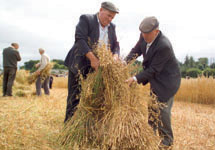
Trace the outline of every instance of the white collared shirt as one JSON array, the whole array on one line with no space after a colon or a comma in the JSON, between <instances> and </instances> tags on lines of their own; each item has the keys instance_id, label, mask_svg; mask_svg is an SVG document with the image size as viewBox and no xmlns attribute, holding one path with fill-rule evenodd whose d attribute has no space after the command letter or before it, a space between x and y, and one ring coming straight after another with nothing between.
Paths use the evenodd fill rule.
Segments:
<instances>
[{"instance_id":1,"label":"white collared shirt","mask_svg":"<svg viewBox=\"0 0 215 150\"><path fill-rule=\"evenodd\" d=\"M49 56L44 53L41 55L41 59L39 65L38 71L39 71L43 70L50 61L50 60Z\"/></svg>"},{"instance_id":2,"label":"white collared shirt","mask_svg":"<svg viewBox=\"0 0 215 150\"><path fill-rule=\"evenodd\" d=\"M147 42L146 49L146 53L145 53L146 55L148 51L151 45L152 45L154 41L157 37L159 33L157 35L152 42L148 43Z\"/></svg>"},{"instance_id":3,"label":"white collared shirt","mask_svg":"<svg viewBox=\"0 0 215 150\"><path fill-rule=\"evenodd\" d=\"M157 35L152 42L146 44L146 55L150 47L153 43L154 41L157 37L159 33ZM133 76L133 80L137 82L137 80L136 76Z\"/></svg>"},{"instance_id":4,"label":"white collared shirt","mask_svg":"<svg viewBox=\"0 0 215 150\"><path fill-rule=\"evenodd\" d=\"M105 47L107 47L109 43L108 38L108 28L110 25L109 23L107 26L103 27L102 26L99 20L98 15L97 17L99 25L99 38L98 45L101 46L104 44L107 46Z\"/></svg>"}]
</instances>

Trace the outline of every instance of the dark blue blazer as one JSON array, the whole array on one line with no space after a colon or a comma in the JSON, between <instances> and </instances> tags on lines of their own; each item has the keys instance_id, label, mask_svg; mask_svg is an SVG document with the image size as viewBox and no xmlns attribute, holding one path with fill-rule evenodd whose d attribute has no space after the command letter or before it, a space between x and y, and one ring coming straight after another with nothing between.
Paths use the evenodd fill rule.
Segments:
<instances>
[{"instance_id":1,"label":"dark blue blazer","mask_svg":"<svg viewBox=\"0 0 215 150\"><path fill-rule=\"evenodd\" d=\"M87 73L90 68L90 62L85 55L89 52L93 50L94 46L96 46L99 38L99 25L97 17L97 14L91 15L92 14L88 14L86 15L81 15L79 21L79 22L76 27L75 36L75 42L73 46L68 53L65 59L64 64L72 73L77 74L79 69L83 74ZM119 44L117 40L115 29L115 25L111 22L109 28L108 26L108 31L109 45L111 50L113 54L119 54Z\"/></svg>"},{"instance_id":2,"label":"dark blue blazer","mask_svg":"<svg viewBox=\"0 0 215 150\"><path fill-rule=\"evenodd\" d=\"M160 32L156 39L155 40L150 47L147 53L146 52L146 46L147 44L141 34L139 40L135 46L131 51L126 58L127 63L133 59L136 59L138 56L143 55L143 63L142 63L144 70L136 75L136 76L138 83L143 83L144 85L150 82L151 89L153 93L157 96L159 101L163 102L167 102L169 98L170 98L175 95L180 86L181 78L179 66L178 62L176 58L171 44L169 40Z\"/></svg>"}]
</instances>

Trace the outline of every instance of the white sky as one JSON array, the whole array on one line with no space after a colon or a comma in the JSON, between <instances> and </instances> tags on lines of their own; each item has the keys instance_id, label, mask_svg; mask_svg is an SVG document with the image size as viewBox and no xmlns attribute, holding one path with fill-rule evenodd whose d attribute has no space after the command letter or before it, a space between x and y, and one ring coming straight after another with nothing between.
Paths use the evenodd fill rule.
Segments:
<instances>
[{"instance_id":1,"label":"white sky","mask_svg":"<svg viewBox=\"0 0 215 150\"><path fill-rule=\"evenodd\" d=\"M19 51L23 59L20 65L31 59L41 59L37 49L42 47L52 59L64 59L67 53L74 43L74 39L75 27L81 14L95 14L99 10L101 3L105 0L30 0L0 0L0 62L2 65L2 52L3 48L7 47L13 42L17 42L21 45ZM120 9L120 13L115 17L113 21L116 25L117 34L121 49L121 55L126 56L137 41L140 33L139 29L139 25L145 16L156 16L160 23L160 30L169 38L172 43L176 56L180 61L184 61L186 55L194 56L195 59L202 57L208 57L210 60L215 57L215 12L213 0L152 0L148 1L144 0L109 0L112 2Z\"/></svg>"}]
</instances>

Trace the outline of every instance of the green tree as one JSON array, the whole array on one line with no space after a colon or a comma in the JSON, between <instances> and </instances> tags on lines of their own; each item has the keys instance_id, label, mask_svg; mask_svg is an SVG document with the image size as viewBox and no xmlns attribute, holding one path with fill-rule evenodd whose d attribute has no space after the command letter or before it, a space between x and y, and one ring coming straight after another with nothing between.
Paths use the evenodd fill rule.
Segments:
<instances>
[{"instance_id":1,"label":"green tree","mask_svg":"<svg viewBox=\"0 0 215 150\"><path fill-rule=\"evenodd\" d=\"M210 66L210 68L215 69L215 63L212 63Z\"/></svg>"},{"instance_id":2,"label":"green tree","mask_svg":"<svg viewBox=\"0 0 215 150\"><path fill-rule=\"evenodd\" d=\"M186 74L187 76L195 78L199 76L200 74L201 76L201 72L202 73L200 69L194 68L189 68L186 72Z\"/></svg>"},{"instance_id":3,"label":"green tree","mask_svg":"<svg viewBox=\"0 0 215 150\"><path fill-rule=\"evenodd\" d=\"M207 68L203 71L204 76L207 77L214 76L215 74L215 69Z\"/></svg>"},{"instance_id":4,"label":"green tree","mask_svg":"<svg viewBox=\"0 0 215 150\"><path fill-rule=\"evenodd\" d=\"M191 56L189 59L189 68L195 68L195 61L193 57Z\"/></svg>"},{"instance_id":5,"label":"green tree","mask_svg":"<svg viewBox=\"0 0 215 150\"><path fill-rule=\"evenodd\" d=\"M198 63L202 65L204 70L206 68L208 67L208 58L204 57L198 59Z\"/></svg>"},{"instance_id":6,"label":"green tree","mask_svg":"<svg viewBox=\"0 0 215 150\"><path fill-rule=\"evenodd\" d=\"M52 62L54 62L60 65L64 65L64 61L59 59L53 59Z\"/></svg>"},{"instance_id":7,"label":"green tree","mask_svg":"<svg viewBox=\"0 0 215 150\"><path fill-rule=\"evenodd\" d=\"M196 68L200 69L202 72L204 69L204 65L200 63L197 61L196 64Z\"/></svg>"},{"instance_id":8,"label":"green tree","mask_svg":"<svg viewBox=\"0 0 215 150\"><path fill-rule=\"evenodd\" d=\"M64 61L59 59L54 59L51 61L55 63L53 67L53 69L67 69L66 65L65 67L64 65Z\"/></svg>"},{"instance_id":9,"label":"green tree","mask_svg":"<svg viewBox=\"0 0 215 150\"><path fill-rule=\"evenodd\" d=\"M184 65L185 67L189 67L189 57L190 56L186 55Z\"/></svg>"},{"instance_id":10,"label":"green tree","mask_svg":"<svg viewBox=\"0 0 215 150\"><path fill-rule=\"evenodd\" d=\"M183 65L184 67L189 68L195 68L196 67L196 63L193 57L191 55L190 57L187 55L186 55L184 64Z\"/></svg>"},{"instance_id":11,"label":"green tree","mask_svg":"<svg viewBox=\"0 0 215 150\"><path fill-rule=\"evenodd\" d=\"M26 70L30 70L28 71L33 72L36 70L35 64L36 64L40 61L38 60L30 60L26 62L25 61L24 66L19 67Z\"/></svg>"},{"instance_id":12,"label":"green tree","mask_svg":"<svg viewBox=\"0 0 215 150\"><path fill-rule=\"evenodd\" d=\"M187 68L185 66L181 66L180 69L182 78L185 78L187 75Z\"/></svg>"},{"instance_id":13,"label":"green tree","mask_svg":"<svg viewBox=\"0 0 215 150\"><path fill-rule=\"evenodd\" d=\"M65 67L67 66L61 65L55 62L54 67L53 65L53 69L65 69L63 70L68 69Z\"/></svg>"}]
</instances>

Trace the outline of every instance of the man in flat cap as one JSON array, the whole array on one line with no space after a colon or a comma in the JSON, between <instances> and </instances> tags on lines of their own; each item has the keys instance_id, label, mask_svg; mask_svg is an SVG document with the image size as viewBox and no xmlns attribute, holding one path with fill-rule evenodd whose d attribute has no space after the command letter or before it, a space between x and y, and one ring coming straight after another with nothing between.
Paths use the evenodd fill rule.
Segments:
<instances>
[{"instance_id":1,"label":"man in flat cap","mask_svg":"<svg viewBox=\"0 0 215 150\"><path fill-rule=\"evenodd\" d=\"M65 122L73 116L75 110L77 105L79 104L79 100L78 95L80 94L81 88L78 82L80 78L78 71L85 77L92 70L97 70L99 66L99 62L98 58L92 53L93 47L103 44L109 47L115 59L117 59L119 54L119 44L117 40L115 29L115 25L111 21L119 11L113 3L107 2L103 2L100 9L98 13L92 14L81 15L78 23L76 27L75 38L75 42L73 46L67 55L64 63L68 68L69 72L68 79L68 94L67 101L66 114L64 122Z\"/></svg>"},{"instance_id":2,"label":"man in flat cap","mask_svg":"<svg viewBox=\"0 0 215 150\"><path fill-rule=\"evenodd\" d=\"M132 49L126 58L126 62L130 62L133 59L135 59L141 55L143 55L143 71L130 78L126 81L129 85L135 82L144 84L150 83L151 93L152 96L155 95L157 101L166 105L163 107L159 106L159 110L157 111L149 107L149 118L148 122L153 128L156 134L157 129L160 136L162 140L159 147L164 147L169 148L173 143L173 134L171 126L171 110L173 103L173 99L180 85L181 78L178 61L175 56L172 46L170 42L163 34L159 29L159 24L158 20L154 17L146 17L141 23L139 27L141 32L139 40L136 45ZM160 112L157 120L152 114L153 110L155 114L156 113ZM151 117L155 119L153 122Z\"/></svg>"},{"instance_id":3,"label":"man in flat cap","mask_svg":"<svg viewBox=\"0 0 215 150\"><path fill-rule=\"evenodd\" d=\"M17 62L20 61L21 61L21 59L20 55L18 51L19 45L18 43L12 43L10 47L4 49L3 52L3 65L4 69L3 78L3 96L12 96L12 87L16 76L17 66Z\"/></svg>"}]
</instances>

